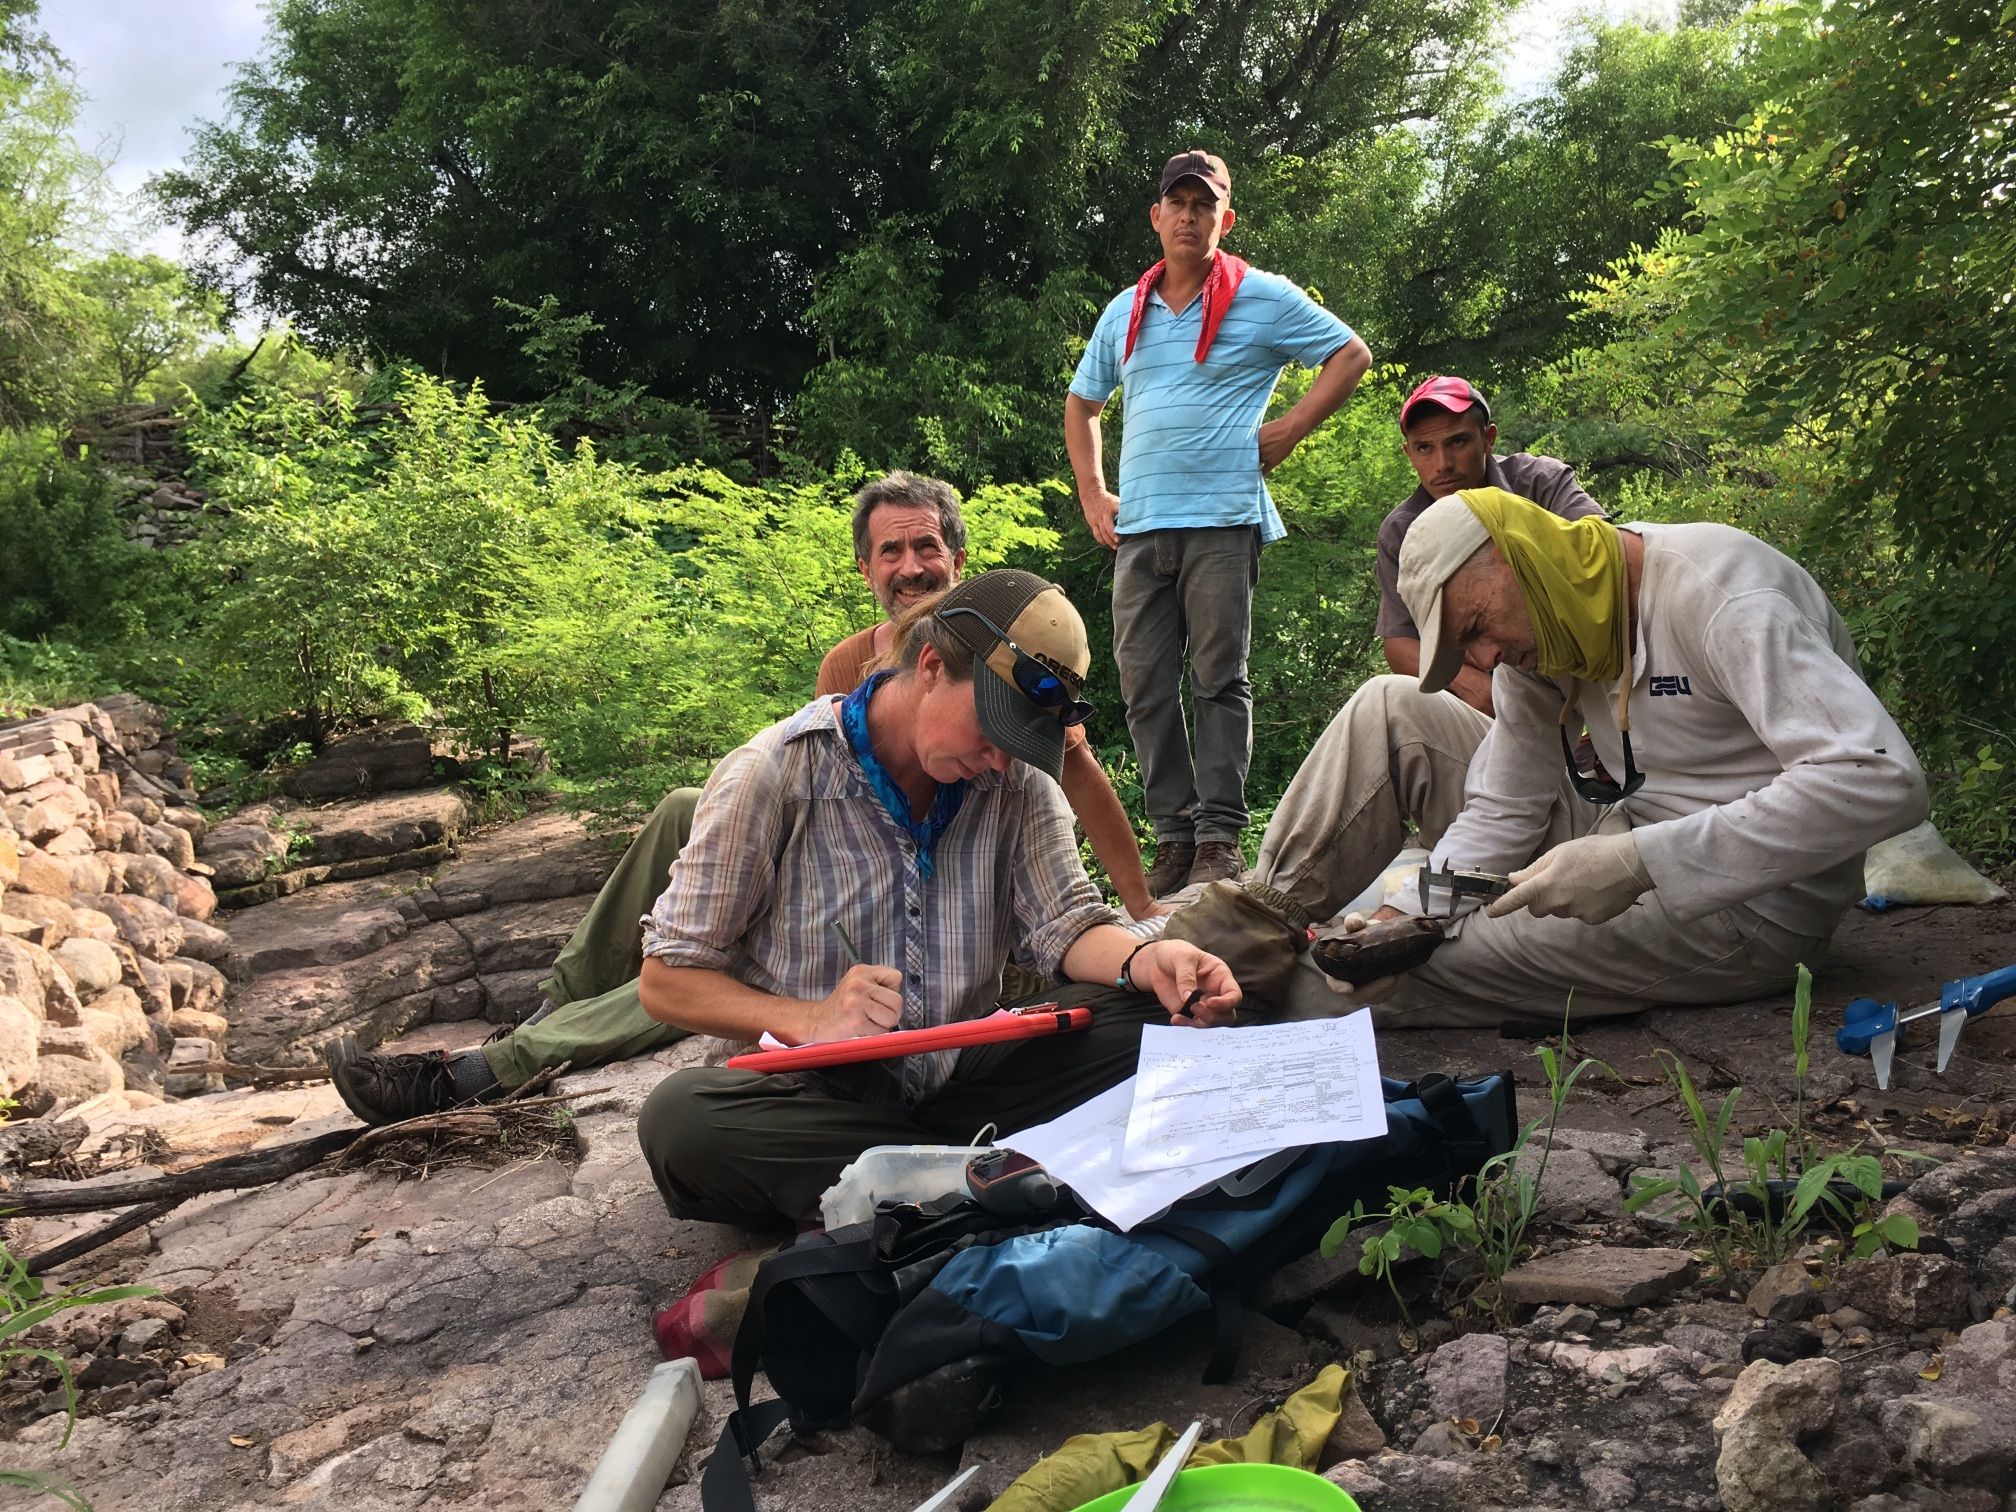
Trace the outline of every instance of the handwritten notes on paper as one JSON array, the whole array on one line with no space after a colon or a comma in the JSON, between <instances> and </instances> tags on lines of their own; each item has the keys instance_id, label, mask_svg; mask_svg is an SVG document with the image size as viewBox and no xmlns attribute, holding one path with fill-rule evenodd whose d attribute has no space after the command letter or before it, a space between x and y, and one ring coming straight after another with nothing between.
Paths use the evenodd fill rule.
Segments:
<instances>
[{"instance_id":1,"label":"handwritten notes on paper","mask_svg":"<svg viewBox=\"0 0 2016 1512\"><path fill-rule=\"evenodd\" d=\"M1124 1146L1124 1166L1131 1171L1180 1168L1235 1155L1259 1156L1290 1147L1374 1137L1387 1131L1369 1010L1361 1010L1344 1018L1213 1030L1153 1027L1145 1029Z\"/></svg>"},{"instance_id":2,"label":"handwritten notes on paper","mask_svg":"<svg viewBox=\"0 0 2016 1512\"><path fill-rule=\"evenodd\" d=\"M1144 1031L1138 1075L1052 1121L1005 1138L1001 1143L1033 1158L1123 1233L1168 1207L1273 1153L1316 1143L1375 1137L1387 1128L1369 1014L1362 1011L1344 1019L1224 1029L1150 1028Z\"/></svg>"}]
</instances>

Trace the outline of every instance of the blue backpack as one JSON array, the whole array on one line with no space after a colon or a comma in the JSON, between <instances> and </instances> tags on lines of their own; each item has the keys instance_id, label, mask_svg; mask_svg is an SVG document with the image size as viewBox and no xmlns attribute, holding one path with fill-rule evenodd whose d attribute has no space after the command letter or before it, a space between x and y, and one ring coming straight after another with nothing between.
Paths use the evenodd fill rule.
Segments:
<instances>
[{"instance_id":1,"label":"blue backpack","mask_svg":"<svg viewBox=\"0 0 2016 1512\"><path fill-rule=\"evenodd\" d=\"M1516 1108L1509 1074L1459 1081L1440 1075L1384 1083L1388 1130L1379 1138L1309 1147L1242 1196L1215 1190L1179 1202L1165 1215L1122 1235L1096 1219L1017 1228L963 1198L884 1207L872 1222L804 1235L759 1267L733 1351L731 1373L738 1402L701 1484L706 1512L749 1512L757 1446L787 1417L801 1433L858 1423L911 1453L943 1450L964 1441L1003 1399L1016 1368L1032 1359L1059 1366L1091 1361L1153 1336L1184 1317L1216 1308L1219 1337L1204 1380L1228 1380L1238 1360L1244 1288L1316 1248L1324 1231L1355 1202L1382 1203L1391 1184L1449 1192L1516 1141ZM767 1373L778 1399L749 1405L757 1369Z\"/></svg>"}]
</instances>

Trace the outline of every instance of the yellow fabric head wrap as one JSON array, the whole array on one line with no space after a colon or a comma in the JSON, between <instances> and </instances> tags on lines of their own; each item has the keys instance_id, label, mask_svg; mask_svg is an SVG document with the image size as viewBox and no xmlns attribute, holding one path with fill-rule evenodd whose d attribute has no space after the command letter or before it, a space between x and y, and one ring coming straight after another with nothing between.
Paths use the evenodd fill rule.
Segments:
<instances>
[{"instance_id":1,"label":"yellow fabric head wrap","mask_svg":"<svg viewBox=\"0 0 2016 1512\"><path fill-rule=\"evenodd\" d=\"M1521 589L1534 630L1539 674L1549 677L1570 677L1597 684L1627 677L1630 662L1627 576L1618 529L1600 515L1568 520L1503 489L1488 487L1461 491L1460 496L1477 517L1510 566ZM1627 729L1628 680L1619 690L1618 722Z\"/></svg>"}]
</instances>

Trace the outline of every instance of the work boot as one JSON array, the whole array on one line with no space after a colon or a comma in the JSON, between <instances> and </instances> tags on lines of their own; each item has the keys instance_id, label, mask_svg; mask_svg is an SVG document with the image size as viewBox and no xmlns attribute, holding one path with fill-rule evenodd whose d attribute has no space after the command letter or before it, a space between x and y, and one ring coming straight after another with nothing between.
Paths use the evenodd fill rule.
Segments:
<instances>
[{"instance_id":1,"label":"work boot","mask_svg":"<svg viewBox=\"0 0 2016 1512\"><path fill-rule=\"evenodd\" d=\"M443 1111L459 1105L493 1098L503 1091L481 1052L462 1052L453 1056L441 1051L404 1054L358 1053L353 1043L346 1040L330 1050L327 1061L336 1090L353 1114L368 1125L388 1124Z\"/></svg>"},{"instance_id":2,"label":"work boot","mask_svg":"<svg viewBox=\"0 0 2016 1512\"><path fill-rule=\"evenodd\" d=\"M1209 840L1199 843L1186 880L1189 885L1204 884L1219 880L1236 879L1244 869L1243 855L1237 842L1218 840Z\"/></svg>"},{"instance_id":3,"label":"work boot","mask_svg":"<svg viewBox=\"0 0 2016 1512\"><path fill-rule=\"evenodd\" d=\"M1151 898L1158 899L1185 886L1197 854L1197 846L1191 841L1164 840L1157 845L1156 859L1145 877L1147 891Z\"/></svg>"}]
</instances>

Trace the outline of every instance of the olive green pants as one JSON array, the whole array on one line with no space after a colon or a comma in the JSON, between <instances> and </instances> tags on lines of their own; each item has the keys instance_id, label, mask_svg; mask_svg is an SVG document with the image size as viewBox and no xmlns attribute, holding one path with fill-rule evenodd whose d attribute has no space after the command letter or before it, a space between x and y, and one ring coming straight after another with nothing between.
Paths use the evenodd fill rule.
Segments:
<instances>
[{"instance_id":1,"label":"olive green pants","mask_svg":"<svg viewBox=\"0 0 2016 1512\"><path fill-rule=\"evenodd\" d=\"M681 787L662 800L637 833L587 913L554 962L543 990L557 1008L545 1017L483 1047L492 1071L505 1088L516 1088L540 1071L564 1064L582 1068L646 1054L684 1039L688 1031L652 1019L641 1007L637 985L642 963L641 921L666 887L670 868L689 837L700 789Z\"/></svg>"},{"instance_id":2,"label":"olive green pants","mask_svg":"<svg viewBox=\"0 0 2016 1512\"><path fill-rule=\"evenodd\" d=\"M1153 997L1076 984L1044 994L1063 1005L1092 1007L1092 1026L1081 1032L967 1048L961 1053L949 1082L917 1108L872 1105L826 1094L792 1074L760 1074L718 1067L682 1069L659 1084L640 1111L637 1134L648 1164L672 1216L757 1227L816 1217L821 1196L849 1162L869 1147L887 1144L968 1144L989 1123L1002 1135L1049 1121L1135 1074L1142 1027L1169 1022L1168 1014Z\"/></svg>"}]
</instances>

